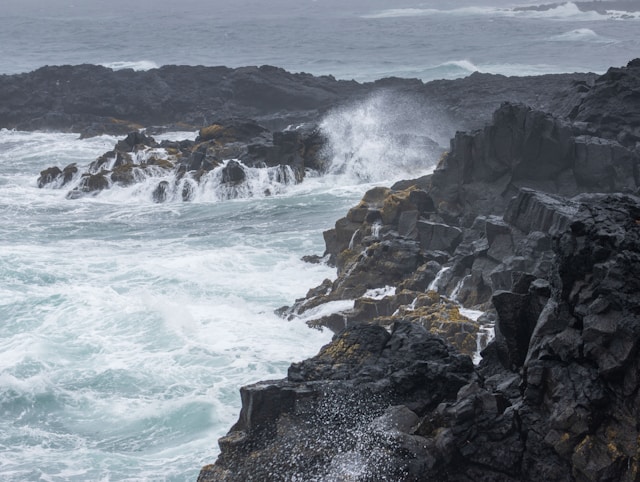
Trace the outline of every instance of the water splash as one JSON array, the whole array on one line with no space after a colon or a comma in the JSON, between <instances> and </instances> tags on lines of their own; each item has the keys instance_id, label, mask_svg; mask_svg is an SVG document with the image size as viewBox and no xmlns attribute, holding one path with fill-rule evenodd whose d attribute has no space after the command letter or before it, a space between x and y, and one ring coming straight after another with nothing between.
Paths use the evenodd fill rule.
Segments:
<instances>
[{"instance_id":1,"label":"water splash","mask_svg":"<svg viewBox=\"0 0 640 482\"><path fill-rule=\"evenodd\" d=\"M339 176L353 182L371 182L390 181L422 175L432 171L443 149L439 143L445 144L450 137L451 131L431 113L427 106L421 105L412 97L387 91L378 93L365 100L352 105L334 110L325 117L320 126L328 141L326 149L327 156L331 161L328 174Z\"/></svg>"},{"instance_id":2,"label":"water splash","mask_svg":"<svg viewBox=\"0 0 640 482\"><path fill-rule=\"evenodd\" d=\"M381 300L389 296L394 296L396 293L396 287L387 285L381 288L376 288L367 290L362 296L362 298L368 298L374 300Z\"/></svg>"},{"instance_id":3,"label":"water splash","mask_svg":"<svg viewBox=\"0 0 640 482\"><path fill-rule=\"evenodd\" d=\"M371 227L371 233L374 238L379 239L380 235L380 231L382 227L382 224L379 222L374 222Z\"/></svg>"},{"instance_id":4,"label":"water splash","mask_svg":"<svg viewBox=\"0 0 640 482\"><path fill-rule=\"evenodd\" d=\"M257 168L246 166L240 161L235 161L243 172L244 180L238 183L226 182L224 176L224 170L231 161L227 160L220 166L207 173L206 177L202 179L198 187L199 191L195 200L210 201L221 201L239 198L259 198L281 194L286 191L287 187L296 184L296 176L294 171L290 166L282 165L273 167Z\"/></svg>"},{"instance_id":5,"label":"water splash","mask_svg":"<svg viewBox=\"0 0 640 482\"><path fill-rule=\"evenodd\" d=\"M458 282L451 293L450 297L449 297L452 301L459 302L459 295L467 279L468 279L472 276L470 275L466 275L458 281Z\"/></svg>"}]
</instances>

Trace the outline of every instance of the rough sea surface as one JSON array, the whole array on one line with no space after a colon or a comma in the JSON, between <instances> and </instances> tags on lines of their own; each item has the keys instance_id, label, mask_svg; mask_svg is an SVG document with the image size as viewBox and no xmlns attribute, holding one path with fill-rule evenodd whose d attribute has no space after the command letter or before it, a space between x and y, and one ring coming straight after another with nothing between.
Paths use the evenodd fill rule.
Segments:
<instances>
[{"instance_id":1,"label":"rough sea surface","mask_svg":"<svg viewBox=\"0 0 640 482\"><path fill-rule=\"evenodd\" d=\"M335 145L334 174L280 189L278 196L264 196L266 186L257 184L245 199L222 201L204 189L193 202L152 203L150 183L106 191L97 196L68 201L65 190L36 188L39 171L52 165L87 164L112 147L118 139L106 136L83 140L72 134L0 131L0 481L195 480L201 465L213 462L218 452L216 441L238 419L240 385L283 376L290 362L314 355L332 334L309 329L301 322L285 322L272 313L335 273L327 266L302 263L301 255L323 253L322 231L332 226L373 185L430 172L436 159L425 159L409 145L400 150L383 135L402 114L376 99L327 116L322 125ZM126 2L5 0L0 8L0 73L26 72L44 65L89 63L144 69L169 63L240 66L270 64L293 70L367 81L389 75L426 79L462 77L475 70L513 75L581 71L603 72L610 65L623 65L640 52L640 14L582 12L571 2L543 11L519 11L512 8L529 2L417 2L306 0L211 2L200 0ZM447 119L427 119L408 111L417 134L447 123ZM162 138L178 139L196 136L193 132L164 134Z\"/></svg>"}]
</instances>

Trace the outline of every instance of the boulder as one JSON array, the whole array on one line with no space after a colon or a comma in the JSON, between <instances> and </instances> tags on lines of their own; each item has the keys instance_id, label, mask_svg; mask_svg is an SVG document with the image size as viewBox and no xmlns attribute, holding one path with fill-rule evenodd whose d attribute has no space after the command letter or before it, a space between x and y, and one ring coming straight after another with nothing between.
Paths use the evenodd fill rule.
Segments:
<instances>
[{"instance_id":1,"label":"boulder","mask_svg":"<svg viewBox=\"0 0 640 482\"><path fill-rule=\"evenodd\" d=\"M245 172L241 164L234 160L230 160L225 166L222 171L222 182L230 184L239 184L243 182L246 178Z\"/></svg>"},{"instance_id":2,"label":"boulder","mask_svg":"<svg viewBox=\"0 0 640 482\"><path fill-rule=\"evenodd\" d=\"M446 251L453 253L462 239L462 232L459 228L440 223L436 223L422 220L417 222L417 229L420 241L421 248L425 250L433 250Z\"/></svg>"}]
</instances>

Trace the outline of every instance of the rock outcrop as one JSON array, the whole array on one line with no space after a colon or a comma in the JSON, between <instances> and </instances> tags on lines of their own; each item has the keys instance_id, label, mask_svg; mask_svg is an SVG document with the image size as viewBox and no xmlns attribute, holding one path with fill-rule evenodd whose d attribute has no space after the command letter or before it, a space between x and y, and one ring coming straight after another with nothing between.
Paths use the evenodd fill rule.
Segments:
<instances>
[{"instance_id":1,"label":"rock outcrop","mask_svg":"<svg viewBox=\"0 0 640 482\"><path fill-rule=\"evenodd\" d=\"M496 339L485 351L481 364L474 368L469 358L458 353L417 323L409 321L393 321L389 331L370 323L352 325L338 335L313 358L291 366L286 380L259 383L242 389L243 408L239 421L220 442L222 452L215 465L202 468L199 481L272 480L472 480L606 480L637 481L639 460L640 346L640 198L630 195L585 194L565 203L551 202L531 191L522 193L528 211L519 213L536 229L548 224L554 258L546 280L524 272L513 278L511 289L495 292L492 298L497 314Z\"/></svg>"},{"instance_id":2,"label":"rock outcrop","mask_svg":"<svg viewBox=\"0 0 640 482\"><path fill-rule=\"evenodd\" d=\"M272 132L252 120L233 118L219 121L201 129L195 141L165 141L158 143L154 138L137 131L131 132L112 149L82 169L74 164L61 169L55 166L43 170L37 181L39 188L71 188L67 196L72 199L87 195L95 195L114 186L125 187L137 183L152 183L151 197L157 203L171 199L192 201L200 190L211 190L218 199L273 194L278 190L301 181L308 170L322 171L327 164L322 151L324 137L315 125L307 124L283 131ZM259 177L261 172L267 173L265 183L255 186L249 186L252 179ZM258 193L251 190L262 189Z\"/></svg>"},{"instance_id":3,"label":"rock outcrop","mask_svg":"<svg viewBox=\"0 0 640 482\"><path fill-rule=\"evenodd\" d=\"M627 113L625 99L633 106L640 83L640 63L633 61L625 68L611 70L592 85L576 85L572 104L557 105L554 115L518 104L506 103L496 111L491 124L472 133L458 133L433 175L372 190L325 234L326 257L338 268L336 281L327 280L281 314L336 330L334 340L312 359L292 365L286 379L243 387L241 419L220 442L221 454L216 464L202 468L199 480L354 480L521 481L525 480L634 481L640 477L640 356L640 223L638 123L632 106ZM475 366L470 358L489 328L496 332ZM470 307L485 313L477 322L464 317Z\"/></svg>"}]
</instances>

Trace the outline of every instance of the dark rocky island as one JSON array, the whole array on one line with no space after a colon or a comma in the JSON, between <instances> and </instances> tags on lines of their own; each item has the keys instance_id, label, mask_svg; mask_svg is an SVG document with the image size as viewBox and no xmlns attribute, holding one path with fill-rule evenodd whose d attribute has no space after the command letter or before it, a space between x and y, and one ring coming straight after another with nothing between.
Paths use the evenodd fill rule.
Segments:
<instances>
[{"instance_id":1,"label":"dark rocky island","mask_svg":"<svg viewBox=\"0 0 640 482\"><path fill-rule=\"evenodd\" d=\"M93 65L48 66L29 73L13 75L0 75L0 128L28 130L48 130L78 132L85 136L107 133L125 135L133 129L160 126L176 130L196 130L229 118L250 118L269 129L280 130L291 124L317 122L322 114L341 104L365 98L374 92L385 91L413 94L423 108L446 113L459 129L476 128L490 118L491 112L505 101L516 101L545 110L562 107L567 89L573 82L590 82L596 77L592 74L565 74L534 77L510 77L476 73L464 79L423 83L415 79L390 78L363 84L301 73L295 74L270 66L236 68L192 66L167 66L147 71L115 70Z\"/></svg>"},{"instance_id":2,"label":"dark rocky island","mask_svg":"<svg viewBox=\"0 0 640 482\"><path fill-rule=\"evenodd\" d=\"M640 477L640 354L640 63L640 58L603 75L571 74L515 78L476 73L462 80L426 82L388 78L367 84L290 73L271 67L237 69L169 66L145 72L115 71L94 66L46 67L25 75L0 76L0 128L69 130L84 135L127 134L114 148L86 166L54 166L41 172L39 187L69 188L69 199L157 176L153 200L189 200L200 182L215 177L226 196L240 195L250 169L267 169L282 185L303 181L307 172L327 170L326 141L317 123L325 112L379 92L409 96L417 107L445 117L458 129L447 150L425 135L425 148L442 154L434 174L372 190L325 234L326 252L307 259L336 265L338 277L310 290L306 297L278 311L284 317L332 329L337 335L314 357L291 366L284 380L260 382L241 389L242 409L239 420L220 441L221 454L215 464L202 468L199 481L282 480L358 480L457 481L586 480L635 481ZM152 134L167 129L199 129L196 141L155 141ZM315 316L332 303L339 309Z\"/></svg>"}]
</instances>

